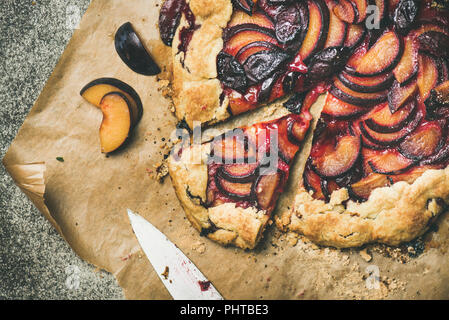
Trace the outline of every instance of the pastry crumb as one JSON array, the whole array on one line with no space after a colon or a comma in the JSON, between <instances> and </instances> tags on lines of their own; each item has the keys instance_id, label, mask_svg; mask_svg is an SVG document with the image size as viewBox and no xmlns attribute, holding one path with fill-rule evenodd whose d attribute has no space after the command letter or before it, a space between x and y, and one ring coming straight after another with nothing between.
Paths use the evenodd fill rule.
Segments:
<instances>
[{"instance_id":1,"label":"pastry crumb","mask_svg":"<svg viewBox=\"0 0 449 320\"><path fill-rule=\"evenodd\" d=\"M363 248L365 249L362 249L359 253L362 258L367 262L370 262L372 259L372 255L368 252L367 248Z\"/></svg>"},{"instance_id":2,"label":"pastry crumb","mask_svg":"<svg viewBox=\"0 0 449 320\"><path fill-rule=\"evenodd\" d=\"M166 279L164 280L167 280L169 275L169 268L170 267L166 266L164 271L161 275Z\"/></svg>"},{"instance_id":3,"label":"pastry crumb","mask_svg":"<svg viewBox=\"0 0 449 320\"><path fill-rule=\"evenodd\" d=\"M201 254L205 253L206 249L206 247L205 243L201 242L197 241L199 242L195 242L192 246L192 250L198 252L200 254Z\"/></svg>"}]
</instances>

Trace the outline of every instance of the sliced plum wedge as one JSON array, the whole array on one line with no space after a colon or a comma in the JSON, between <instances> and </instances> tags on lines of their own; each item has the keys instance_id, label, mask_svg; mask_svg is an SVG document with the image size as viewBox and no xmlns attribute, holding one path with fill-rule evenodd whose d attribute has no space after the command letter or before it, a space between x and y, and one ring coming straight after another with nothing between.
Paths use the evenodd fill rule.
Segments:
<instances>
[{"instance_id":1,"label":"sliced plum wedge","mask_svg":"<svg viewBox=\"0 0 449 320\"><path fill-rule=\"evenodd\" d=\"M388 149L383 151L379 151L368 149L363 149L362 153L363 153L364 162L376 173L387 175L391 175L403 173L414 165L415 161L405 157L398 151L393 149Z\"/></svg>"},{"instance_id":2,"label":"sliced plum wedge","mask_svg":"<svg viewBox=\"0 0 449 320\"><path fill-rule=\"evenodd\" d=\"M238 182L242 183L254 181L257 176L259 165L258 163L246 163L241 164L226 164L220 168L220 175L225 179L232 182Z\"/></svg>"},{"instance_id":3,"label":"sliced plum wedge","mask_svg":"<svg viewBox=\"0 0 449 320\"><path fill-rule=\"evenodd\" d=\"M338 78L345 86L354 91L364 93L374 93L378 92L383 91L391 87L394 79L393 75L390 73L381 74L381 75L373 77L360 77L354 76L344 72L343 72L338 75Z\"/></svg>"},{"instance_id":4,"label":"sliced plum wedge","mask_svg":"<svg viewBox=\"0 0 449 320\"><path fill-rule=\"evenodd\" d=\"M390 109L388 103L380 105L373 110L370 115L365 121L366 126L372 130L382 133L391 133L399 131L406 126L413 117L418 108L417 107L417 102L413 100L398 111L396 113L392 114Z\"/></svg>"},{"instance_id":5,"label":"sliced plum wedge","mask_svg":"<svg viewBox=\"0 0 449 320\"><path fill-rule=\"evenodd\" d=\"M429 157L439 151L442 146L444 142L443 137L443 130L440 124L436 121L434 121L421 126L411 134L405 138L403 142L399 146L399 150L401 154L410 159L416 160L418 161Z\"/></svg>"},{"instance_id":6,"label":"sliced plum wedge","mask_svg":"<svg viewBox=\"0 0 449 320\"><path fill-rule=\"evenodd\" d=\"M358 19L358 13L357 8L354 3L349 0L339 0L337 5L333 8L333 10L336 16L341 20L347 23L352 24L356 23Z\"/></svg>"},{"instance_id":7,"label":"sliced plum wedge","mask_svg":"<svg viewBox=\"0 0 449 320\"><path fill-rule=\"evenodd\" d=\"M337 138L335 142L329 141L324 145L320 147L320 156L313 156L312 163L313 167L319 175L328 178L333 178L341 176L348 172L356 163L360 157L361 153L361 141L360 137L349 135L348 135Z\"/></svg>"},{"instance_id":8,"label":"sliced plum wedge","mask_svg":"<svg viewBox=\"0 0 449 320\"><path fill-rule=\"evenodd\" d=\"M347 35L348 27L347 23L338 18L335 14L333 10L338 3L334 0L325 0L327 5L329 9L330 14L329 27L328 36L324 48L340 46L344 45L345 40Z\"/></svg>"},{"instance_id":9,"label":"sliced plum wedge","mask_svg":"<svg viewBox=\"0 0 449 320\"><path fill-rule=\"evenodd\" d=\"M368 200L369 197L374 189L391 186L391 182L386 175L373 173L350 186L349 190L351 195L355 196L356 200L364 201Z\"/></svg>"},{"instance_id":10,"label":"sliced plum wedge","mask_svg":"<svg viewBox=\"0 0 449 320\"><path fill-rule=\"evenodd\" d=\"M418 46L413 35L408 35L404 40L404 53L401 59L398 64L393 71L395 77L398 82L403 85L410 81L413 77L417 75L418 71Z\"/></svg>"},{"instance_id":11,"label":"sliced plum wedge","mask_svg":"<svg viewBox=\"0 0 449 320\"><path fill-rule=\"evenodd\" d=\"M139 74L150 76L153 76L158 74L162 71L143 45L131 24L132 23L127 22L120 27L116 33L115 38L115 47L118 54L122 60L130 69Z\"/></svg>"},{"instance_id":12,"label":"sliced plum wedge","mask_svg":"<svg viewBox=\"0 0 449 320\"><path fill-rule=\"evenodd\" d=\"M259 176L259 177L254 186L253 192L258 204L260 209L265 210L272 211L277 200L280 194L281 190L278 190L279 186L282 183L283 173L280 171L272 174Z\"/></svg>"},{"instance_id":13,"label":"sliced plum wedge","mask_svg":"<svg viewBox=\"0 0 449 320\"><path fill-rule=\"evenodd\" d=\"M417 82L421 98L424 102L428 98L432 89L437 85L438 81L438 74L439 76L438 67L436 61L428 55L420 54L419 59L419 68Z\"/></svg>"},{"instance_id":14,"label":"sliced plum wedge","mask_svg":"<svg viewBox=\"0 0 449 320\"><path fill-rule=\"evenodd\" d=\"M252 187L252 183L247 183L231 182L222 177L218 174L215 182L218 189L226 196L232 199L237 200L249 200L251 195Z\"/></svg>"},{"instance_id":15,"label":"sliced plum wedge","mask_svg":"<svg viewBox=\"0 0 449 320\"><path fill-rule=\"evenodd\" d=\"M392 70L395 68L402 56L403 48L403 43L401 38L393 31L388 31L383 34L371 48L367 51L365 55L358 60L356 65L353 66L354 69L348 69L348 72L358 76L375 76Z\"/></svg>"},{"instance_id":16,"label":"sliced plum wedge","mask_svg":"<svg viewBox=\"0 0 449 320\"><path fill-rule=\"evenodd\" d=\"M353 49L359 46L361 42L365 39L366 34L366 30L362 25L350 24L347 31L346 37L344 43L345 46L350 48Z\"/></svg>"},{"instance_id":17,"label":"sliced plum wedge","mask_svg":"<svg viewBox=\"0 0 449 320\"><path fill-rule=\"evenodd\" d=\"M342 120L347 120L356 118L370 111L366 108L346 103L329 93L326 99L326 101L322 111L323 116L331 119Z\"/></svg>"},{"instance_id":18,"label":"sliced plum wedge","mask_svg":"<svg viewBox=\"0 0 449 320\"><path fill-rule=\"evenodd\" d=\"M398 144L407 136L413 131L417 128L423 118L423 114L420 110L409 123L404 127L397 132L387 133L380 133L372 130L363 122L360 123L360 128L363 135L366 139L377 145L388 147L392 147Z\"/></svg>"},{"instance_id":19,"label":"sliced plum wedge","mask_svg":"<svg viewBox=\"0 0 449 320\"><path fill-rule=\"evenodd\" d=\"M399 82L395 81L392 86L388 94L388 102L391 113L393 114L403 107L409 101L416 98L416 94L418 90L418 85L416 80L402 87Z\"/></svg>"},{"instance_id":20,"label":"sliced plum wedge","mask_svg":"<svg viewBox=\"0 0 449 320\"><path fill-rule=\"evenodd\" d=\"M326 5L323 0L316 0L312 1L310 0L307 2L309 10L309 22L306 36L301 46L299 53L303 60L306 61L313 56L313 54L321 50L324 46L327 39L329 22L329 11Z\"/></svg>"}]
</instances>

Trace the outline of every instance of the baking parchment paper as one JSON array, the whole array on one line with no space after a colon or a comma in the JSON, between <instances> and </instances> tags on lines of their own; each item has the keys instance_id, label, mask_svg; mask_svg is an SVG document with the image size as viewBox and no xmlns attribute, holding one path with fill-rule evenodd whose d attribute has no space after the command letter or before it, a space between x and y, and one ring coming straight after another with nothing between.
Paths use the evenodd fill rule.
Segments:
<instances>
[{"instance_id":1,"label":"baking parchment paper","mask_svg":"<svg viewBox=\"0 0 449 320\"><path fill-rule=\"evenodd\" d=\"M114 274L128 299L170 299L169 295L141 250L133 233L126 214L127 207L141 214L169 237L202 271L214 284L226 299L371 299L390 298L449 299L449 262L447 250L449 243L449 214L444 214L438 221L436 227L418 242L398 248L373 245L360 249L339 250L331 248L320 248L301 237L280 233L273 224L267 231L259 246L253 251L222 247L200 236L187 222L168 177L162 183L153 178L157 168L162 162L170 146L170 138L177 122L170 110L170 101L163 96L170 65L166 65L170 50L160 44L157 25L160 0L94 0L91 4L49 80L3 160L4 165L22 191L27 195L82 259ZM117 154L106 156L100 153L98 130L101 120L101 112L80 98L79 91L87 82L101 77L115 77L129 84L140 94L144 107L144 115L129 145ZM164 74L158 77L147 77L134 74L120 59L114 49L114 35L119 26L127 21L131 22L149 50L164 69ZM277 212L287 210L292 201L304 160L305 155L297 161L291 176L289 192L282 196ZM283 110L262 109L253 114L244 116L219 126L222 130L253 121L270 113L274 117ZM315 107L314 114L319 115L319 107ZM65 162L58 161L61 156Z\"/></svg>"}]
</instances>

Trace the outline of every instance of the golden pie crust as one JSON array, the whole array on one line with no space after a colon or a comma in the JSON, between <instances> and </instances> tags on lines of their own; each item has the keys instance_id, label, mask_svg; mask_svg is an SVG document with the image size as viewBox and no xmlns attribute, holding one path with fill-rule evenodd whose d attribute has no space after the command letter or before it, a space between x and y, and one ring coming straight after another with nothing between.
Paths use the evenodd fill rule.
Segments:
<instances>
[{"instance_id":1,"label":"golden pie crust","mask_svg":"<svg viewBox=\"0 0 449 320\"><path fill-rule=\"evenodd\" d=\"M216 57L223 47L222 33L231 17L233 9L230 0L190 0L188 2L191 10L195 16L195 23L200 26L193 34L186 53L178 50L180 42L179 31L189 24L183 16L174 38L172 47L173 65L173 86L175 110L176 117L180 120L185 120L189 127L193 128L194 120L203 124L213 124L224 120L230 116L227 109L229 101L226 97L220 102L220 97L223 92L220 82L217 78Z\"/></svg>"},{"instance_id":2,"label":"golden pie crust","mask_svg":"<svg viewBox=\"0 0 449 320\"><path fill-rule=\"evenodd\" d=\"M301 182L291 210L279 214L276 218L276 224L281 230L295 232L305 236L318 244L341 248L358 247L368 243L380 243L395 245L412 240L425 232L438 215L446 210L446 204L449 200L449 167L443 170L428 170L412 184L399 182L390 187L376 188L365 203L357 203L350 200L347 189L341 189L334 192L329 203L314 199L304 188ZM207 125L223 121L231 116L227 110L228 102L226 97L220 101L223 91L217 77L216 58L223 46L222 31L232 16L232 5L230 0L189 0L189 4L197 23L202 26L195 31L186 53L178 52L179 32L187 23L183 17L174 39L172 52L174 64L173 75L174 102L178 120L185 120L191 128L195 120ZM185 149L180 160L169 159L169 171L177 195L189 220L195 228L211 239L225 245L233 245L243 248L254 248L261 237L269 218L266 214L252 208L246 209L236 208L233 203L207 209L200 202L205 202L208 176L206 163L192 164L188 161L195 149ZM206 143L198 150L204 157L209 147ZM299 152L310 152L310 147L304 147Z\"/></svg>"}]
</instances>

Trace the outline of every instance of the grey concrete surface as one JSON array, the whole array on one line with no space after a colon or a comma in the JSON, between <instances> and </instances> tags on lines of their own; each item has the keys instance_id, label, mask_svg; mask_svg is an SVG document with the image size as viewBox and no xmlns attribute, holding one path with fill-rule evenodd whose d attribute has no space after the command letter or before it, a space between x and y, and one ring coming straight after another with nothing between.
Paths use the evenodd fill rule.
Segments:
<instances>
[{"instance_id":1,"label":"grey concrete surface","mask_svg":"<svg viewBox=\"0 0 449 320\"><path fill-rule=\"evenodd\" d=\"M37 210L21 191L16 186L0 164L0 299L123 299L122 291L111 274L96 271L94 267L81 260ZM4 155L55 66L74 30L70 29L70 25L76 20L76 12L83 14L89 5L90 0L0 0L0 159Z\"/></svg>"}]
</instances>

